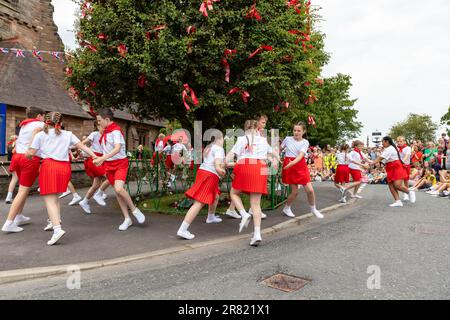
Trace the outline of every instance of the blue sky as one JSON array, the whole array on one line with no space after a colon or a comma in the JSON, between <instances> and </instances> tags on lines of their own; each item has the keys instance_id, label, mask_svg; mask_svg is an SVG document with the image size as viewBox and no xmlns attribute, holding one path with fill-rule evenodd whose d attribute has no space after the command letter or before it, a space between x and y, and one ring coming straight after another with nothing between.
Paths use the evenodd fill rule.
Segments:
<instances>
[{"instance_id":1,"label":"blue sky","mask_svg":"<svg viewBox=\"0 0 450 320\"><path fill-rule=\"evenodd\" d=\"M326 50L331 53L331 60L329 65L324 68L323 76L330 76L340 73L352 75L353 87L351 91L352 97L359 99L355 107L360 111L359 119L364 125L361 136L365 142L365 137L377 129L385 133L395 123L404 119L408 113L425 113L431 115L435 121L439 120L450 104L450 1L446 0L327 0L313 0L313 5L321 8L320 13L322 20L319 27L326 35ZM70 0L52 0L55 7L55 21L59 28L59 32L65 44L69 47L75 47L73 28L77 6Z\"/></svg>"}]
</instances>

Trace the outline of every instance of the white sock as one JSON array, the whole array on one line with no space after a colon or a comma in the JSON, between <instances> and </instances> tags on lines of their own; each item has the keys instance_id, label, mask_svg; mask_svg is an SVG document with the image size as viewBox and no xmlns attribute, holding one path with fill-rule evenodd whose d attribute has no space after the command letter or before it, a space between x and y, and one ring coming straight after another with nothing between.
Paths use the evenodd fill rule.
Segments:
<instances>
[{"instance_id":1,"label":"white sock","mask_svg":"<svg viewBox=\"0 0 450 320\"><path fill-rule=\"evenodd\" d=\"M8 192L7 195L7 199L11 199L13 196L13 192Z\"/></svg>"},{"instance_id":2,"label":"white sock","mask_svg":"<svg viewBox=\"0 0 450 320\"><path fill-rule=\"evenodd\" d=\"M208 219L210 219L210 220L215 218L215 213L208 213Z\"/></svg>"},{"instance_id":3,"label":"white sock","mask_svg":"<svg viewBox=\"0 0 450 320\"><path fill-rule=\"evenodd\" d=\"M254 234L255 238L257 236L261 237L261 227L259 226L255 226L254 229Z\"/></svg>"},{"instance_id":4,"label":"white sock","mask_svg":"<svg viewBox=\"0 0 450 320\"><path fill-rule=\"evenodd\" d=\"M88 203L89 202L89 198L88 200L86 196L82 201L83 202Z\"/></svg>"},{"instance_id":5,"label":"white sock","mask_svg":"<svg viewBox=\"0 0 450 320\"><path fill-rule=\"evenodd\" d=\"M183 222L180 227L179 230L181 232L186 232L188 229L190 225L189 223L183 221Z\"/></svg>"},{"instance_id":6,"label":"white sock","mask_svg":"<svg viewBox=\"0 0 450 320\"><path fill-rule=\"evenodd\" d=\"M315 211L316 210L316 206L314 205L312 206L310 206L311 211Z\"/></svg>"},{"instance_id":7,"label":"white sock","mask_svg":"<svg viewBox=\"0 0 450 320\"><path fill-rule=\"evenodd\" d=\"M245 209L241 209L243 210L239 210L240 215L243 216L247 215L248 214Z\"/></svg>"},{"instance_id":8,"label":"white sock","mask_svg":"<svg viewBox=\"0 0 450 320\"><path fill-rule=\"evenodd\" d=\"M59 233L62 229L61 225L57 225L59 226L55 226L53 227L54 233L55 234Z\"/></svg>"},{"instance_id":9,"label":"white sock","mask_svg":"<svg viewBox=\"0 0 450 320\"><path fill-rule=\"evenodd\" d=\"M5 226L8 227L12 225L13 223L13 221L12 220L8 220L5 222Z\"/></svg>"},{"instance_id":10,"label":"white sock","mask_svg":"<svg viewBox=\"0 0 450 320\"><path fill-rule=\"evenodd\" d=\"M73 198L80 197L78 194L79 193L74 193L73 196Z\"/></svg>"}]
</instances>

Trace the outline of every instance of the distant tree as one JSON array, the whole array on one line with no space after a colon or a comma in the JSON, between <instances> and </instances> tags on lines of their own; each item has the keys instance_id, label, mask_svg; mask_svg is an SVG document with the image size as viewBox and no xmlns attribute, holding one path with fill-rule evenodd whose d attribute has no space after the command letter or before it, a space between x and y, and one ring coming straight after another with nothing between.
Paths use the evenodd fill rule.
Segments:
<instances>
[{"instance_id":1,"label":"distant tree","mask_svg":"<svg viewBox=\"0 0 450 320\"><path fill-rule=\"evenodd\" d=\"M443 116L442 116L441 120L441 124L447 126L447 131L449 135L450 133L450 107L449 105L448 112Z\"/></svg>"},{"instance_id":2,"label":"distant tree","mask_svg":"<svg viewBox=\"0 0 450 320\"><path fill-rule=\"evenodd\" d=\"M424 142L429 141L434 141L436 137L436 132L438 128L438 124L434 123L431 116L424 114L421 115L417 114L409 114L406 120L401 122L396 123L390 130L389 135L394 138L400 136L404 136L408 142L415 140L420 140Z\"/></svg>"}]
</instances>

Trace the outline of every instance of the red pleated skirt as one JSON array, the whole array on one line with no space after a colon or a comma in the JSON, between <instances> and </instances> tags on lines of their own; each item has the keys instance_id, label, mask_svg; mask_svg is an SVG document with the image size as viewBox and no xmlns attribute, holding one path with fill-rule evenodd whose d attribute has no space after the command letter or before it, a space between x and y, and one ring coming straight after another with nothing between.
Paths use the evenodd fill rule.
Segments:
<instances>
[{"instance_id":1,"label":"red pleated skirt","mask_svg":"<svg viewBox=\"0 0 450 320\"><path fill-rule=\"evenodd\" d=\"M93 158L89 158L84 162L86 174L90 177L94 178L97 177L101 177L105 175L105 168L103 163L101 166L98 166L94 165L93 160ZM94 153L98 156L100 157L103 155L99 153Z\"/></svg>"},{"instance_id":2,"label":"red pleated skirt","mask_svg":"<svg viewBox=\"0 0 450 320\"><path fill-rule=\"evenodd\" d=\"M307 164L304 157L302 160L292 167L286 170L282 170L282 183L289 185L306 185L311 182L310 173L308 169ZM285 157L283 165L283 168L296 159L295 157Z\"/></svg>"},{"instance_id":3,"label":"red pleated skirt","mask_svg":"<svg viewBox=\"0 0 450 320\"><path fill-rule=\"evenodd\" d=\"M350 179L350 170L348 165L338 165L336 171L334 182L340 184L345 183L349 183Z\"/></svg>"},{"instance_id":4,"label":"red pleated skirt","mask_svg":"<svg viewBox=\"0 0 450 320\"><path fill-rule=\"evenodd\" d=\"M171 155L167 155L165 163L167 169L169 170L174 168L174 164L172 160L172 156Z\"/></svg>"},{"instance_id":5,"label":"red pleated skirt","mask_svg":"<svg viewBox=\"0 0 450 320\"><path fill-rule=\"evenodd\" d=\"M349 171L350 169L350 174L352 178L353 182L360 182L362 178L362 174L361 170L351 169L350 167Z\"/></svg>"},{"instance_id":6,"label":"red pleated skirt","mask_svg":"<svg viewBox=\"0 0 450 320\"><path fill-rule=\"evenodd\" d=\"M52 194L63 193L67 191L67 188L71 178L71 166L70 162L58 161L51 159L43 159L40 170L39 179L40 195L48 195Z\"/></svg>"},{"instance_id":7,"label":"red pleated skirt","mask_svg":"<svg viewBox=\"0 0 450 320\"><path fill-rule=\"evenodd\" d=\"M128 158L124 158L126 159L107 161L104 162L106 176L111 186L114 186L116 180L125 181L127 180L128 170L129 166L129 162Z\"/></svg>"},{"instance_id":8,"label":"red pleated skirt","mask_svg":"<svg viewBox=\"0 0 450 320\"><path fill-rule=\"evenodd\" d=\"M407 175L407 179L404 180L408 182L409 180L409 178L411 174L411 165L404 164L404 168L406 171Z\"/></svg>"},{"instance_id":9,"label":"red pleated skirt","mask_svg":"<svg viewBox=\"0 0 450 320\"><path fill-rule=\"evenodd\" d=\"M197 173L195 182L189 190L184 194L188 197L192 199L200 202L204 204L212 205L215 201L216 197L220 194L219 185L219 177L215 174L211 172L204 170L200 169Z\"/></svg>"},{"instance_id":10,"label":"red pleated skirt","mask_svg":"<svg viewBox=\"0 0 450 320\"><path fill-rule=\"evenodd\" d=\"M399 180L405 180L409 177L406 170L401 162L402 161L397 160L397 161L390 162L386 164L386 168L387 178L388 182L391 182Z\"/></svg>"},{"instance_id":11,"label":"red pleated skirt","mask_svg":"<svg viewBox=\"0 0 450 320\"><path fill-rule=\"evenodd\" d=\"M232 187L236 190L246 193L257 193L265 195L268 194L267 190L267 186L268 168L266 162L261 160L251 159L241 159L236 165L233 171L235 177L232 183Z\"/></svg>"},{"instance_id":12,"label":"red pleated skirt","mask_svg":"<svg viewBox=\"0 0 450 320\"><path fill-rule=\"evenodd\" d=\"M31 187L34 183L39 174L40 160L42 159L36 156L31 159L26 158L24 154L19 154L15 153L13 157L11 162L10 169L11 172L16 172L18 179L20 185L24 187Z\"/></svg>"}]
</instances>

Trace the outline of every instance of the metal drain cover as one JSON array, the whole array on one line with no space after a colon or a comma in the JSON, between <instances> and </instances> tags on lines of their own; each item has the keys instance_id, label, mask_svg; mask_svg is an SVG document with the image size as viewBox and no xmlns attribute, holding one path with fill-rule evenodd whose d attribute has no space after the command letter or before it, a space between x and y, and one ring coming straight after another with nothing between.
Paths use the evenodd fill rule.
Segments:
<instances>
[{"instance_id":1,"label":"metal drain cover","mask_svg":"<svg viewBox=\"0 0 450 320\"><path fill-rule=\"evenodd\" d=\"M286 292L293 292L298 290L302 288L306 285L311 282L311 280L279 273L272 276L261 282L272 288Z\"/></svg>"},{"instance_id":2,"label":"metal drain cover","mask_svg":"<svg viewBox=\"0 0 450 320\"><path fill-rule=\"evenodd\" d=\"M419 234L424 234L443 235L450 235L450 226L437 225L427 224L416 224L415 227L415 232Z\"/></svg>"}]
</instances>

